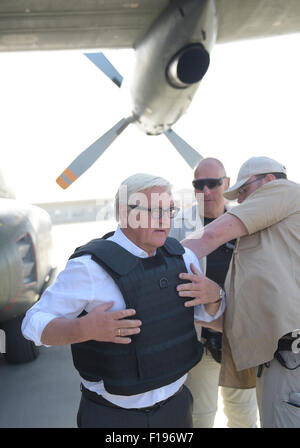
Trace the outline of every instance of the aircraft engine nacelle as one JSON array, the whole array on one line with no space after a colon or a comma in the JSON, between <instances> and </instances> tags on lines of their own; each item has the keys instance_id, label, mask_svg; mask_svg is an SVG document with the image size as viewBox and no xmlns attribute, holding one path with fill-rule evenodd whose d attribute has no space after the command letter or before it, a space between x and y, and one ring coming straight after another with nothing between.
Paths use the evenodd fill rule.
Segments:
<instances>
[{"instance_id":1,"label":"aircraft engine nacelle","mask_svg":"<svg viewBox=\"0 0 300 448\"><path fill-rule=\"evenodd\" d=\"M185 2L173 1L147 32L145 36L136 46L136 62L131 89L133 115L137 118L136 124L147 134L156 135L168 130L181 116L189 106L198 87L209 66L209 54L216 39L217 29L217 20L215 0L186 0Z\"/></svg>"},{"instance_id":2,"label":"aircraft engine nacelle","mask_svg":"<svg viewBox=\"0 0 300 448\"><path fill-rule=\"evenodd\" d=\"M166 76L167 80L172 87L179 88L184 88L188 87L192 84L197 83L202 80L209 66L210 57L208 52L202 44L194 44L186 46L182 49L172 58L167 67L166 72Z\"/></svg>"}]
</instances>

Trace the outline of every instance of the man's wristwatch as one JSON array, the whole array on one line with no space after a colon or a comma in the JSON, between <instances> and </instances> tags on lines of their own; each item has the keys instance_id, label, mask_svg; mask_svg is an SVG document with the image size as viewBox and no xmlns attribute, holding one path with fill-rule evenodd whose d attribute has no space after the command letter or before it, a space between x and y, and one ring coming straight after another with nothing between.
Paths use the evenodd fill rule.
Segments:
<instances>
[{"instance_id":1,"label":"man's wristwatch","mask_svg":"<svg viewBox=\"0 0 300 448\"><path fill-rule=\"evenodd\" d=\"M223 297L224 292L222 288L220 286L219 293L219 299L213 302L210 303L215 304L221 302Z\"/></svg>"}]
</instances>

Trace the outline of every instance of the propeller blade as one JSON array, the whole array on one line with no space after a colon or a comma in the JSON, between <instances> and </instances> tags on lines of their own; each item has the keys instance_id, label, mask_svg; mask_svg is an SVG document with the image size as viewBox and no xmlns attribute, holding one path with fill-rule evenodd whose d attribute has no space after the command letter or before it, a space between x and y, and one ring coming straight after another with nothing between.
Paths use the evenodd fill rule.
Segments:
<instances>
[{"instance_id":1,"label":"propeller blade","mask_svg":"<svg viewBox=\"0 0 300 448\"><path fill-rule=\"evenodd\" d=\"M103 53L99 52L95 53L85 53L85 56L92 62L110 79L120 88L123 80L123 78L121 75L104 55Z\"/></svg>"},{"instance_id":2,"label":"propeller blade","mask_svg":"<svg viewBox=\"0 0 300 448\"><path fill-rule=\"evenodd\" d=\"M199 161L204 157L200 155L200 154L185 141L180 137L171 129L165 131L164 134L188 164L191 168L194 168Z\"/></svg>"},{"instance_id":3,"label":"propeller blade","mask_svg":"<svg viewBox=\"0 0 300 448\"><path fill-rule=\"evenodd\" d=\"M56 180L57 183L61 188L66 189L92 165L104 152L113 142L125 129L131 122L135 121L134 117L128 117L121 120L108 131L85 150L70 164Z\"/></svg>"}]
</instances>

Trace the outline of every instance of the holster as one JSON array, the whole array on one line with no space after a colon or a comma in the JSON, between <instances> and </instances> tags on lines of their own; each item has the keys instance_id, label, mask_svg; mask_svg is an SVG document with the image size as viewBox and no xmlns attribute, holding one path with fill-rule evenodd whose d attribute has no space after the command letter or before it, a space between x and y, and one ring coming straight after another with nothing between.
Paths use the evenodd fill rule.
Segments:
<instances>
[{"instance_id":1,"label":"holster","mask_svg":"<svg viewBox=\"0 0 300 448\"><path fill-rule=\"evenodd\" d=\"M208 329L202 328L202 334L203 340L202 338L203 345L211 354L213 358L216 362L221 363L222 357L222 333L214 331L209 331Z\"/></svg>"},{"instance_id":2,"label":"holster","mask_svg":"<svg viewBox=\"0 0 300 448\"><path fill-rule=\"evenodd\" d=\"M281 351L293 351L292 348L293 342L298 338L296 337L292 337L291 333L288 334L279 339L278 343L278 347L275 353L274 354L274 358L284 367L289 370L293 370L297 369L300 365L300 362L297 366L293 367L289 367L280 352Z\"/></svg>"}]
</instances>

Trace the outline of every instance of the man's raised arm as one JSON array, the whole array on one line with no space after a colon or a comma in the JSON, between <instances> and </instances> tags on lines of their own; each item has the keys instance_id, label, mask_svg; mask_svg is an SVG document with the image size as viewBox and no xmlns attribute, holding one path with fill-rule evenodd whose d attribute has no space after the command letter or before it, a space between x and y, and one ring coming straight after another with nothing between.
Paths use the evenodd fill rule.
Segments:
<instances>
[{"instance_id":1,"label":"man's raised arm","mask_svg":"<svg viewBox=\"0 0 300 448\"><path fill-rule=\"evenodd\" d=\"M199 259L209 254L223 244L233 239L241 237L248 234L248 232L245 226L240 219L233 215L228 213L226 213L215 220L200 231L196 231L192 233L185 239L181 242L183 246L190 248L195 253Z\"/></svg>"}]
</instances>

